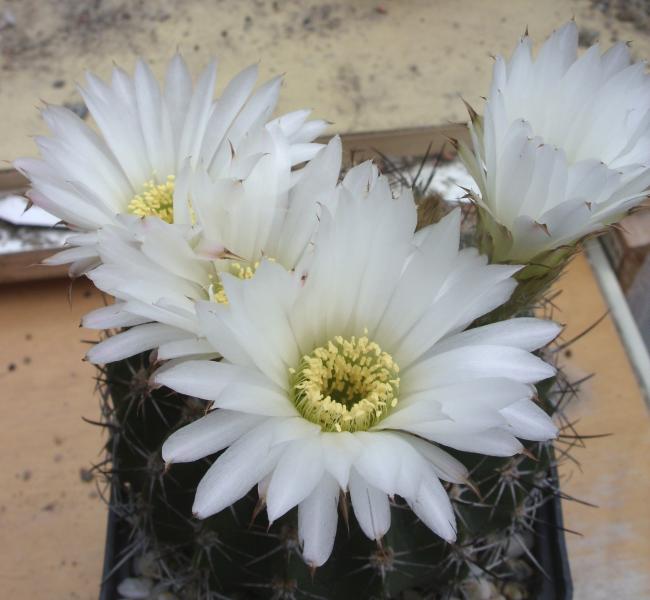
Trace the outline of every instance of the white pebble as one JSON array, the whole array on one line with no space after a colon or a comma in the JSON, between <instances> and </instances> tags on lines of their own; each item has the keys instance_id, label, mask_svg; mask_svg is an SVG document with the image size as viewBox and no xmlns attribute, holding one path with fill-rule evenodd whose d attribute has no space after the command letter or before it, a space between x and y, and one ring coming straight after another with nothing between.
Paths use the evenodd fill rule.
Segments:
<instances>
[{"instance_id":1,"label":"white pebble","mask_svg":"<svg viewBox=\"0 0 650 600\"><path fill-rule=\"evenodd\" d=\"M125 578L118 586L117 590L120 595L129 600L144 600L148 598L153 586L153 582L147 578Z\"/></svg>"}]
</instances>

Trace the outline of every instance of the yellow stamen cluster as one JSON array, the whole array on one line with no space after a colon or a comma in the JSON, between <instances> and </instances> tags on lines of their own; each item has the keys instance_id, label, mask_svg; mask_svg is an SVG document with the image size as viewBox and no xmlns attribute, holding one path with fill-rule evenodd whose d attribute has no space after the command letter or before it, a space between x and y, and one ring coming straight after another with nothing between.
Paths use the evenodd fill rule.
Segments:
<instances>
[{"instance_id":1,"label":"yellow stamen cluster","mask_svg":"<svg viewBox=\"0 0 650 600\"><path fill-rule=\"evenodd\" d=\"M128 212L141 217L152 216L157 216L168 223L173 223L173 199L175 183L175 175L169 175L165 183L157 184L152 180L145 183L143 191L131 199L127 208Z\"/></svg>"},{"instance_id":2,"label":"yellow stamen cluster","mask_svg":"<svg viewBox=\"0 0 650 600\"><path fill-rule=\"evenodd\" d=\"M240 279L252 279L256 271L260 264L257 260L254 264L244 265L237 262L230 263L226 272ZM221 304L228 304L229 302L223 284L218 276L212 275L210 277L211 282L208 289L208 293L210 300Z\"/></svg>"},{"instance_id":3,"label":"yellow stamen cluster","mask_svg":"<svg viewBox=\"0 0 650 600\"><path fill-rule=\"evenodd\" d=\"M302 416L321 426L322 430L333 432L367 430L398 404L399 368L389 353L384 352L378 344L369 340L365 332L363 336L346 339L338 335L308 355L303 356L298 369L290 369L290 380L295 404Z\"/></svg>"}]
</instances>

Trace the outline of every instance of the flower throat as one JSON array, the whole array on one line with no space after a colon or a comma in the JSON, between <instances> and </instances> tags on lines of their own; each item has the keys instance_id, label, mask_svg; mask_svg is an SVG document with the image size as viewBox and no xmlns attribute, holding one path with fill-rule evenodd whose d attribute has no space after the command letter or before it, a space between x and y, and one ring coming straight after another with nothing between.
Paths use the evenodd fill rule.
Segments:
<instances>
[{"instance_id":1,"label":"flower throat","mask_svg":"<svg viewBox=\"0 0 650 600\"><path fill-rule=\"evenodd\" d=\"M226 272L240 279L252 279L257 269L260 265L259 261L247 264L242 264L238 262L231 262L228 266ZM210 284L207 290L210 300L217 303L224 304L230 304L219 275L210 275ZM270 258L266 260L274 260Z\"/></svg>"},{"instance_id":2,"label":"flower throat","mask_svg":"<svg viewBox=\"0 0 650 600\"><path fill-rule=\"evenodd\" d=\"M295 405L303 417L321 426L322 430L332 432L368 430L398 404L399 368L389 353L383 352L378 344L369 340L365 332L363 336L346 338L337 336L307 355L303 356L297 369L290 369L290 381Z\"/></svg>"}]
</instances>

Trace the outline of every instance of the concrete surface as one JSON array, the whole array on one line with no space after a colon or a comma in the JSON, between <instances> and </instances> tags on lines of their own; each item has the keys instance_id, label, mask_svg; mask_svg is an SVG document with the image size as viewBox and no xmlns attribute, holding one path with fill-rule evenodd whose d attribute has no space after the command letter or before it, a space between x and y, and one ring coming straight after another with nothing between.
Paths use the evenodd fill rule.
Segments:
<instances>
[{"instance_id":1,"label":"concrete surface","mask_svg":"<svg viewBox=\"0 0 650 600\"><path fill-rule=\"evenodd\" d=\"M29 135L42 131L36 107L40 100L55 103L79 103L75 82L82 80L85 69L107 76L114 62L131 69L136 54L150 59L158 73L178 46L196 70L215 54L219 59L221 84L245 66L260 60L263 77L287 73L280 107L281 111L311 106L318 116L334 121L333 132L365 131L438 124L466 120L461 95L476 106L488 89L493 53L509 53L526 27L537 40L574 16L590 41L599 36L608 46L612 40L631 40L638 56L650 57L650 37L629 20L636 14L615 7L634 4L615 0L594 3L607 8L604 13L589 0L437 0L365 0L330 2L310 0L267 1L259 0L161 0L153 2L118 0L84 1L0 0L0 160L35 153Z\"/></svg>"}]
</instances>

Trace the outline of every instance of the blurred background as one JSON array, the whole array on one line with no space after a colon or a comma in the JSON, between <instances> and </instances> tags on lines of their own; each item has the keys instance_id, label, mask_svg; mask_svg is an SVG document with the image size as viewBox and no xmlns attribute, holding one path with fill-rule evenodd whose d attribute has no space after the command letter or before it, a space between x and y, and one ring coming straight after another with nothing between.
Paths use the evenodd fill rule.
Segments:
<instances>
[{"instance_id":1,"label":"blurred background","mask_svg":"<svg viewBox=\"0 0 650 600\"><path fill-rule=\"evenodd\" d=\"M90 466L101 460L103 440L100 429L87 422L99 418L93 367L81 361L87 343L97 335L77 328L80 316L103 301L97 292L82 280L71 284L61 272L30 266L43 256L38 253L62 243L64 232L53 228L46 215L24 214L20 194L24 181L10 170L12 159L36 154L31 136L45 132L36 108L43 103L63 104L85 118L87 113L76 88L87 69L105 78L116 63L130 71L138 55L148 59L159 76L171 55L179 48L195 73L214 55L219 59L219 88L246 65L259 61L262 80L283 72L286 76L278 112L310 106L316 117L332 121L331 134L401 131L422 140L432 128L466 121L462 98L480 110L491 77L492 55L509 54L526 27L536 42L573 17L579 23L581 46L629 41L636 59L650 59L650 2L617 0L473 0L403 1L121 0L0 0L0 160L0 248L0 385L3 416L0 426L0 532L0 598L96 598L102 564L106 511ZM608 316L566 357L578 375L598 371L574 411L584 434L615 433L608 441L596 440L580 454L582 468L566 471L566 490L602 507L597 510L571 504L564 509L568 526L586 535L568 537L577 598L650 598L650 528L647 515L648 416L643 387L635 374L641 349L616 333L621 322ZM641 212L608 238L606 246L619 300L650 342L650 219ZM570 338L611 310L613 296L601 293L603 283L583 259L578 261L561 284L565 292L559 302Z\"/></svg>"}]
</instances>

